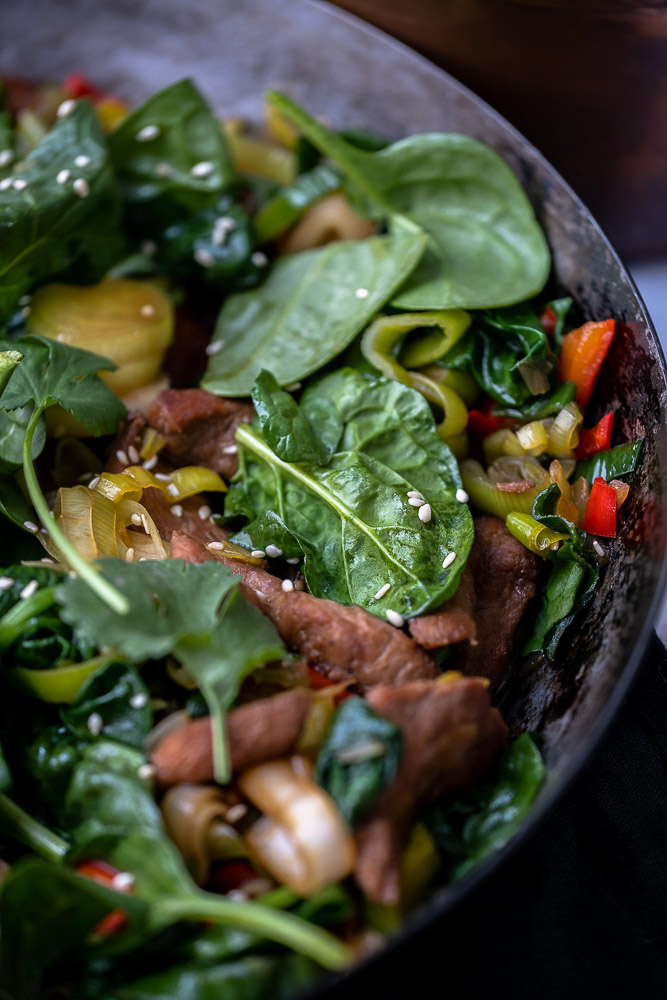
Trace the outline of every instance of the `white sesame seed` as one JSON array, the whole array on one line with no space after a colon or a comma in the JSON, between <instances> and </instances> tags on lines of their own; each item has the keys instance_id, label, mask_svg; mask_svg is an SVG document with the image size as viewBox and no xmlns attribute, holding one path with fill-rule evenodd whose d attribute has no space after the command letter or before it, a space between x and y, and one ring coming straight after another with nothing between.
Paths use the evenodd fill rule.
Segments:
<instances>
[{"instance_id":1,"label":"white sesame seed","mask_svg":"<svg viewBox=\"0 0 667 1000\"><path fill-rule=\"evenodd\" d=\"M399 613L392 609L387 609L385 613L388 621L390 624L400 629L404 624L404 620L403 616Z\"/></svg>"},{"instance_id":2,"label":"white sesame seed","mask_svg":"<svg viewBox=\"0 0 667 1000\"><path fill-rule=\"evenodd\" d=\"M87 727L93 736L98 736L102 731L104 723L100 713L91 713L87 720Z\"/></svg>"},{"instance_id":3,"label":"white sesame seed","mask_svg":"<svg viewBox=\"0 0 667 1000\"><path fill-rule=\"evenodd\" d=\"M12 163L14 156L13 150L8 148L0 151L0 168L4 168L8 166Z\"/></svg>"},{"instance_id":4,"label":"white sesame seed","mask_svg":"<svg viewBox=\"0 0 667 1000\"><path fill-rule=\"evenodd\" d=\"M407 493L408 498L412 498L423 499L423 495L418 491L412 490Z\"/></svg>"},{"instance_id":5,"label":"white sesame seed","mask_svg":"<svg viewBox=\"0 0 667 1000\"><path fill-rule=\"evenodd\" d=\"M13 178L10 176L0 180L0 190L7 190L12 186L13 182Z\"/></svg>"},{"instance_id":6,"label":"white sesame seed","mask_svg":"<svg viewBox=\"0 0 667 1000\"><path fill-rule=\"evenodd\" d=\"M191 175L196 178L206 179L212 175L215 169L215 167L213 163L209 161L202 161L193 165L190 171Z\"/></svg>"},{"instance_id":7,"label":"white sesame seed","mask_svg":"<svg viewBox=\"0 0 667 1000\"><path fill-rule=\"evenodd\" d=\"M13 586L15 581L9 577L4 576L0 578L0 592L5 592Z\"/></svg>"},{"instance_id":8,"label":"white sesame seed","mask_svg":"<svg viewBox=\"0 0 667 1000\"><path fill-rule=\"evenodd\" d=\"M21 315L24 319L28 317L30 313L30 306L25 306L21 311Z\"/></svg>"},{"instance_id":9,"label":"white sesame seed","mask_svg":"<svg viewBox=\"0 0 667 1000\"><path fill-rule=\"evenodd\" d=\"M427 502L421 497L411 497L407 500L410 506L418 508L424 505Z\"/></svg>"},{"instance_id":10,"label":"white sesame seed","mask_svg":"<svg viewBox=\"0 0 667 1000\"><path fill-rule=\"evenodd\" d=\"M55 565L56 562L57 561L49 557L42 557L40 561L41 563L49 565Z\"/></svg>"},{"instance_id":11,"label":"white sesame seed","mask_svg":"<svg viewBox=\"0 0 667 1000\"><path fill-rule=\"evenodd\" d=\"M63 118L68 116L75 110L76 106L76 101L73 99L69 99L62 102L59 106L56 113L58 118Z\"/></svg>"},{"instance_id":12,"label":"white sesame seed","mask_svg":"<svg viewBox=\"0 0 667 1000\"><path fill-rule=\"evenodd\" d=\"M284 579L281 585L283 592L292 592L294 589L294 585L292 580L288 579Z\"/></svg>"},{"instance_id":13,"label":"white sesame seed","mask_svg":"<svg viewBox=\"0 0 667 1000\"><path fill-rule=\"evenodd\" d=\"M592 544L593 549L599 557L603 557L605 555L605 551L601 544L595 539Z\"/></svg>"},{"instance_id":14,"label":"white sesame seed","mask_svg":"<svg viewBox=\"0 0 667 1000\"><path fill-rule=\"evenodd\" d=\"M217 219L214 225L212 234L213 242L218 246L222 246L225 244L228 234L236 228L237 224L233 218L228 216L222 216Z\"/></svg>"},{"instance_id":15,"label":"white sesame seed","mask_svg":"<svg viewBox=\"0 0 667 1000\"><path fill-rule=\"evenodd\" d=\"M148 459L141 464L143 464L143 468L149 471L153 469L157 465L158 459L158 454L152 456Z\"/></svg>"},{"instance_id":16,"label":"white sesame seed","mask_svg":"<svg viewBox=\"0 0 667 1000\"><path fill-rule=\"evenodd\" d=\"M135 465L139 464L140 460L140 456L137 448L133 445L129 445L127 452L129 460Z\"/></svg>"},{"instance_id":17,"label":"white sesame seed","mask_svg":"<svg viewBox=\"0 0 667 1000\"><path fill-rule=\"evenodd\" d=\"M251 557L256 558L264 558L266 554L264 550L260 549L253 549L251 552Z\"/></svg>"},{"instance_id":18,"label":"white sesame seed","mask_svg":"<svg viewBox=\"0 0 667 1000\"><path fill-rule=\"evenodd\" d=\"M89 484L89 489L94 489L97 485L99 483L100 477L99 475L92 478Z\"/></svg>"},{"instance_id":19,"label":"white sesame seed","mask_svg":"<svg viewBox=\"0 0 667 1000\"><path fill-rule=\"evenodd\" d=\"M71 175L70 170L66 169L60 170L56 176L56 182L61 185L66 184L69 180Z\"/></svg>"},{"instance_id":20,"label":"white sesame seed","mask_svg":"<svg viewBox=\"0 0 667 1000\"><path fill-rule=\"evenodd\" d=\"M442 565L443 569L448 569L456 559L456 552L450 552L444 559Z\"/></svg>"},{"instance_id":21,"label":"white sesame seed","mask_svg":"<svg viewBox=\"0 0 667 1000\"><path fill-rule=\"evenodd\" d=\"M167 485L167 491L171 496L176 497L180 497L180 492L178 486L172 482Z\"/></svg>"},{"instance_id":22,"label":"white sesame seed","mask_svg":"<svg viewBox=\"0 0 667 1000\"><path fill-rule=\"evenodd\" d=\"M464 489L460 488L456 490L455 496L457 501L461 503L467 503L469 499L468 493Z\"/></svg>"},{"instance_id":23,"label":"white sesame seed","mask_svg":"<svg viewBox=\"0 0 667 1000\"><path fill-rule=\"evenodd\" d=\"M74 191L80 198L86 198L90 193L90 187L88 181L83 178L77 178L72 185Z\"/></svg>"},{"instance_id":24,"label":"white sesame seed","mask_svg":"<svg viewBox=\"0 0 667 1000\"><path fill-rule=\"evenodd\" d=\"M133 513L131 516L131 520L134 525L140 526L142 523L142 518L140 514L138 513Z\"/></svg>"},{"instance_id":25,"label":"white sesame seed","mask_svg":"<svg viewBox=\"0 0 667 1000\"><path fill-rule=\"evenodd\" d=\"M126 466L128 465L128 457L126 452L119 448L116 452L116 458L118 462Z\"/></svg>"},{"instance_id":26,"label":"white sesame seed","mask_svg":"<svg viewBox=\"0 0 667 1000\"><path fill-rule=\"evenodd\" d=\"M134 547L129 547L125 554L125 560L129 563L133 562L135 553Z\"/></svg>"},{"instance_id":27,"label":"white sesame seed","mask_svg":"<svg viewBox=\"0 0 667 1000\"><path fill-rule=\"evenodd\" d=\"M142 306L140 310L141 317L149 318L154 317L156 313L155 307L152 304L148 303Z\"/></svg>"},{"instance_id":28,"label":"white sesame seed","mask_svg":"<svg viewBox=\"0 0 667 1000\"><path fill-rule=\"evenodd\" d=\"M143 127L136 133L135 138L137 142L148 142L157 138L160 134L160 128L156 125L150 124Z\"/></svg>"},{"instance_id":29,"label":"white sesame seed","mask_svg":"<svg viewBox=\"0 0 667 1000\"><path fill-rule=\"evenodd\" d=\"M27 180L20 178L15 178L12 183L15 190L22 191L27 187Z\"/></svg>"},{"instance_id":30,"label":"white sesame seed","mask_svg":"<svg viewBox=\"0 0 667 1000\"><path fill-rule=\"evenodd\" d=\"M206 348L206 353L209 357L214 355L224 348L225 344L224 340L220 340L208 344Z\"/></svg>"},{"instance_id":31,"label":"white sesame seed","mask_svg":"<svg viewBox=\"0 0 667 1000\"><path fill-rule=\"evenodd\" d=\"M171 509L173 513L176 517L182 517L183 513L183 507L179 504L174 504Z\"/></svg>"},{"instance_id":32,"label":"white sesame seed","mask_svg":"<svg viewBox=\"0 0 667 1000\"><path fill-rule=\"evenodd\" d=\"M264 253L260 251L255 251L251 256L251 262L257 267L265 267L268 263L268 257Z\"/></svg>"},{"instance_id":33,"label":"white sesame seed","mask_svg":"<svg viewBox=\"0 0 667 1000\"><path fill-rule=\"evenodd\" d=\"M272 543L271 543L266 546L265 551L268 556L272 558L278 558L283 555L283 551L279 547Z\"/></svg>"},{"instance_id":34,"label":"white sesame seed","mask_svg":"<svg viewBox=\"0 0 667 1000\"><path fill-rule=\"evenodd\" d=\"M128 872L119 872L112 878L111 886L114 891L121 893L127 892L133 888L135 880L133 875Z\"/></svg>"},{"instance_id":35,"label":"white sesame seed","mask_svg":"<svg viewBox=\"0 0 667 1000\"><path fill-rule=\"evenodd\" d=\"M248 811L248 807L242 803L237 803L228 809L225 815L225 821L232 824L237 822L245 817Z\"/></svg>"},{"instance_id":36,"label":"white sesame seed","mask_svg":"<svg viewBox=\"0 0 667 1000\"><path fill-rule=\"evenodd\" d=\"M194 256L195 261L203 267L209 268L215 264L215 256L211 251L204 247L195 249Z\"/></svg>"},{"instance_id":37,"label":"white sesame seed","mask_svg":"<svg viewBox=\"0 0 667 1000\"><path fill-rule=\"evenodd\" d=\"M142 709L147 705L148 699L146 692L140 691L133 695L130 699L130 706L135 709Z\"/></svg>"},{"instance_id":38,"label":"white sesame seed","mask_svg":"<svg viewBox=\"0 0 667 1000\"><path fill-rule=\"evenodd\" d=\"M157 481L164 482L169 482L172 477L168 474L159 472L155 472L154 476Z\"/></svg>"},{"instance_id":39,"label":"white sesame seed","mask_svg":"<svg viewBox=\"0 0 667 1000\"><path fill-rule=\"evenodd\" d=\"M24 528L28 531L35 533L38 531L38 527L33 521L28 520L23 523Z\"/></svg>"},{"instance_id":40,"label":"white sesame seed","mask_svg":"<svg viewBox=\"0 0 667 1000\"><path fill-rule=\"evenodd\" d=\"M20 593L20 599L25 599L30 597L37 591L39 586L38 581L34 580L24 586Z\"/></svg>"},{"instance_id":41,"label":"white sesame seed","mask_svg":"<svg viewBox=\"0 0 667 1000\"><path fill-rule=\"evenodd\" d=\"M356 289L355 294L356 297L361 300L367 299L369 297L370 293L368 289L361 287Z\"/></svg>"},{"instance_id":42,"label":"white sesame seed","mask_svg":"<svg viewBox=\"0 0 667 1000\"><path fill-rule=\"evenodd\" d=\"M18 301L19 306L25 306L30 304L31 300L31 295L27 294L21 297Z\"/></svg>"},{"instance_id":43,"label":"white sesame seed","mask_svg":"<svg viewBox=\"0 0 667 1000\"><path fill-rule=\"evenodd\" d=\"M244 903L249 901L250 897L242 888L236 888L228 891L225 895L225 899L234 902Z\"/></svg>"},{"instance_id":44,"label":"white sesame seed","mask_svg":"<svg viewBox=\"0 0 667 1000\"><path fill-rule=\"evenodd\" d=\"M290 392L295 392L302 388L302 382L298 381L288 384L290 385L285 386L285 391Z\"/></svg>"},{"instance_id":45,"label":"white sesame seed","mask_svg":"<svg viewBox=\"0 0 667 1000\"><path fill-rule=\"evenodd\" d=\"M157 249L157 245L154 241L150 240L146 240L141 243L140 248L141 252L147 256L151 256L155 253Z\"/></svg>"},{"instance_id":46,"label":"white sesame seed","mask_svg":"<svg viewBox=\"0 0 667 1000\"><path fill-rule=\"evenodd\" d=\"M160 178L168 178L171 174L171 167L168 163L160 162L155 165L154 170L155 175Z\"/></svg>"},{"instance_id":47,"label":"white sesame seed","mask_svg":"<svg viewBox=\"0 0 667 1000\"><path fill-rule=\"evenodd\" d=\"M223 453L227 455L233 455L237 454L238 450L238 446L236 444L232 444L223 448Z\"/></svg>"},{"instance_id":48,"label":"white sesame seed","mask_svg":"<svg viewBox=\"0 0 667 1000\"><path fill-rule=\"evenodd\" d=\"M209 506L204 504L199 507L198 511L198 515L201 520L207 520L211 515L212 511Z\"/></svg>"},{"instance_id":49,"label":"white sesame seed","mask_svg":"<svg viewBox=\"0 0 667 1000\"><path fill-rule=\"evenodd\" d=\"M385 583L376 593L374 596L376 600L380 600L383 596L384 597L391 587L391 583Z\"/></svg>"},{"instance_id":50,"label":"white sesame seed","mask_svg":"<svg viewBox=\"0 0 667 1000\"><path fill-rule=\"evenodd\" d=\"M418 513L419 518L422 523L426 523L430 522L432 515L432 509L430 504L426 503L419 508Z\"/></svg>"},{"instance_id":51,"label":"white sesame seed","mask_svg":"<svg viewBox=\"0 0 667 1000\"><path fill-rule=\"evenodd\" d=\"M207 548L212 551L222 551L224 548L224 543L220 541L214 541L207 543Z\"/></svg>"},{"instance_id":52,"label":"white sesame seed","mask_svg":"<svg viewBox=\"0 0 667 1000\"><path fill-rule=\"evenodd\" d=\"M286 562L291 565L297 565L301 562L300 557L291 557L286 559Z\"/></svg>"},{"instance_id":53,"label":"white sesame seed","mask_svg":"<svg viewBox=\"0 0 667 1000\"><path fill-rule=\"evenodd\" d=\"M90 157L84 154L80 154L75 157L74 162L75 166L79 168L84 168L90 165L91 161Z\"/></svg>"},{"instance_id":54,"label":"white sesame seed","mask_svg":"<svg viewBox=\"0 0 667 1000\"><path fill-rule=\"evenodd\" d=\"M147 515L142 513L141 518L142 526L146 534L150 534L150 527Z\"/></svg>"},{"instance_id":55,"label":"white sesame seed","mask_svg":"<svg viewBox=\"0 0 667 1000\"><path fill-rule=\"evenodd\" d=\"M156 771L155 766L149 763L144 763L138 767L137 774L140 779L149 781L155 777Z\"/></svg>"}]
</instances>

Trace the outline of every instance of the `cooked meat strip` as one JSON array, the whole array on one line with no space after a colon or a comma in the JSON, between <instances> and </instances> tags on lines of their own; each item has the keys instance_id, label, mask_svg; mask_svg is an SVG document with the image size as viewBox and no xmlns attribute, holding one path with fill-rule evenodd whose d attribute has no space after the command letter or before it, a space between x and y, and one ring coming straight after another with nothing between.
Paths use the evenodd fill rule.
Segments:
<instances>
[{"instance_id":1,"label":"cooked meat strip","mask_svg":"<svg viewBox=\"0 0 667 1000\"><path fill-rule=\"evenodd\" d=\"M166 443L160 455L176 466L201 465L212 469L228 479L236 473L238 465L235 449L235 431L240 422L250 423L254 412L251 403L222 398L199 388L188 389L165 389L157 395L150 409L148 423L165 437Z\"/></svg>"},{"instance_id":2,"label":"cooked meat strip","mask_svg":"<svg viewBox=\"0 0 667 1000\"><path fill-rule=\"evenodd\" d=\"M378 684L400 685L416 679L437 677L438 670L431 658L407 635L357 606L346 606L299 591L283 592L280 580L263 570L242 562L219 557L231 570L244 577L244 594L272 620L284 642L299 653L311 666L319 670L334 682L354 680L362 691ZM201 562L218 557L192 539L175 532L172 536L172 557Z\"/></svg>"},{"instance_id":3,"label":"cooked meat strip","mask_svg":"<svg viewBox=\"0 0 667 1000\"><path fill-rule=\"evenodd\" d=\"M377 686L367 694L368 703L380 714L401 728L403 736L403 755L395 779L378 797L369 816L356 831L358 854L355 877L368 899L386 904L396 904L400 896L399 859L414 819L427 804L443 796L458 792L476 780L506 743L507 729L499 711L490 705L488 686L482 678L462 678L446 682L416 681L401 687Z\"/></svg>"},{"instance_id":4,"label":"cooked meat strip","mask_svg":"<svg viewBox=\"0 0 667 1000\"><path fill-rule=\"evenodd\" d=\"M308 690L296 688L279 694L248 703L230 711L226 719L232 769L236 771L264 761L291 754L297 743L312 699ZM152 756L158 784L164 786L185 782L204 782L213 780L213 751L211 722L209 718L201 718L189 722L166 737L157 747Z\"/></svg>"},{"instance_id":5,"label":"cooked meat strip","mask_svg":"<svg viewBox=\"0 0 667 1000\"><path fill-rule=\"evenodd\" d=\"M135 413L130 413L126 422L119 431L109 449L106 465L106 471L114 473L122 472L128 465L134 464L129 457L129 452L132 448L139 452L142 444L144 432L147 425L145 417L141 414ZM118 457L119 453L127 459L127 462Z\"/></svg>"},{"instance_id":6,"label":"cooked meat strip","mask_svg":"<svg viewBox=\"0 0 667 1000\"><path fill-rule=\"evenodd\" d=\"M459 587L454 595L436 610L408 622L408 629L413 638L425 649L433 649L447 646L467 640L475 644L477 632L474 618L475 592L475 583L468 563L461 576Z\"/></svg>"},{"instance_id":7,"label":"cooked meat strip","mask_svg":"<svg viewBox=\"0 0 667 1000\"><path fill-rule=\"evenodd\" d=\"M477 631L477 645L465 644L456 647L449 663L451 667L471 676L483 676L489 679L496 688L503 679L509 666L515 630L536 590L536 582L541 563L540 559L514 538L501 519L484 515L475 519L475 538L468 561L474 580L476 597L474 607L474 615Z\"/></svg>"}]
</instances>

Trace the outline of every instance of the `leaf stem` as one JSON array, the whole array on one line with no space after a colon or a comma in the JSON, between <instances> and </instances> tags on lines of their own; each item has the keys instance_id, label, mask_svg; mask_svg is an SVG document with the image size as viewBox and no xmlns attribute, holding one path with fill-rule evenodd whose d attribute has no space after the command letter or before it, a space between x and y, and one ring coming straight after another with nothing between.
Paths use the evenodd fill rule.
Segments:
<instances>
[{"instance_id":1,"label":"leaf stem","mask_svg":"<svg viewBox=\"0 0 667 1000\"><path fill-rule=\"evenodd\" d=\"M18 639L31 619L51 606L55 600L54 592L56 587L43 587L30 597L20 601L11 608L0 620L0 650L6 649Z\"/></svg>"},{"instance_id":2,"label":"leaf stem","mask_svg":"<svg viewBox=\"0 0 667 1000\"><path fill-rule=\"evenodd\" d=\"M0 792L0 828L7 834L34 851L38 855L46 860L54 862L60 862L70 849L68 844L56 834L38 822L8 797Z\"/></svg>"},{"instance_id":3,"label":"leaf stem","mask_svg":"<svg viewBox=\"0 0 667 1000\"><path fill-rule=\"evenodd\" d=\"M58 549L70 566L115 613L125 616L130 610L129 602L118 590L102 577L100 573L84 559L68 539L54 518L42 493L33 463L31 451L32 439L42 413L45 407L37 407L33 412L27 425L23 448L23 465L26 484L30 498L43 525L48 531Z\"/></svg>"}]
</instances>

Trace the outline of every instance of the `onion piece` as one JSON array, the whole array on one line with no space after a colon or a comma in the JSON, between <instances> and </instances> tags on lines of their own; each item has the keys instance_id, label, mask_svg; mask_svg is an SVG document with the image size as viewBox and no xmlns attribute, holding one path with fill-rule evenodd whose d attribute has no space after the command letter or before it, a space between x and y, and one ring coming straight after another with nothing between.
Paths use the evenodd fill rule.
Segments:
<instances>
[{"instance_id":1,"label":"onion piece","mask_svg":"<svg viewBox=\"0 0 667 1000\"><path fill-rule=\"evenodd\" d=\"M130 466L120 473L112 473L104 472L99 478L94 490L115 503L125 499L140 500L144 489L149 488L159 489L170 503L176 503L188 497L204 492L227 492L227 486L218 474L209 468L198 466L186 466L176 469L166 478L158 478L150 471L141 466Z\"/></svg>"},{"instance_id":2,"label":"onion piece","mask_svg":"<svg viewBox=\"0 0 667 1000\"><path fill-rule=\"evenodd\" d=\"M376 224L362 217L352 209L344 195L336 192L323 198L308 209L301 218L278 243L278 249L280 254L290 254L320 247L335 241L366 239L376 231Z\"/></svg>"},{"instance_id":3,"label":"onion piece","mask_svg":"<svg viewBox=\"0 0 667 1000\"><path fill-rule=\"evenodd\" d=\"M207 882L211 865L214 860L248 857L248 849L239 833L224 820L230 805L220 790L212 786L183 783L174 786L167 791L160 806L167 834L176 845L195 881L201 886Z\"/></svg>"},{"instance_id":4,"label":"onion piece","mask_svg":"<svg viewBox=\"0 0 667 1000\"><path fill-rule=\"evenodd\" d=\"M549 452L556 456L570 456L579 443L579 430L583 423L583 414L575 402L570 402L555 417L548 431L549 439Z\"/></svg>"}]
</instances>

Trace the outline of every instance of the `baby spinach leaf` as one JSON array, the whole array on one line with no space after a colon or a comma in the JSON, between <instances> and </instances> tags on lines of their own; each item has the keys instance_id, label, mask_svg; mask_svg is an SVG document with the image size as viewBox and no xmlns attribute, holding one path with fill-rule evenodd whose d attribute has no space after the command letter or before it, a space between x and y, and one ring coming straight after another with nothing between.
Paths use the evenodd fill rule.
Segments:
<instances>
[{"instance_id":1,"label":"baby spinach leaf","mask_svg":"<svg viewBox=\"0 0 667 1000\"><path fill-rule=\"evenodd\" d=\"M469 509L454 498L460 482L456 461L437 433L429 405L418 392L391 380L367 376L346 368L322 379L304 393L301 409L316 436L319 432L318 417L326 408L337 416L326 424L326 437L320 439L327 450L336 437L336 451L325 464L281 460L257 429L245 426L237 431L240 462L239 482L230 490L227 512L256 517L244 529L243 540L262 549L275 540L276 527L293 540L278 544L286 552L305 553L303 570L311 593L347 604L357 604L380 616L389 608L405 616L417 615L439 604L455 590L472 542L473 530ZM419 490L431 506L432 518L423 524L407 496L409 490ZM454 564L445 570L441 563L450 551L458 553ZM377 600L374 595L385 582L392 584L389 593Z\"/></svg>"},{"instance_id":2,"label":"baby spinach leaf","mask_svg":"<svg viewBox=\"0 0 667 1000\"><path fill-rule=\"evenodd\" d=\"M571 478L575 480L582 476L591 483L597 477L602 477L608 482L612 479L634 472L640 461L644 443L644 439L639 439L596 454L587 459L578 462Z\"/></svg>"},{"instance_id":3,"label":"baby spinach leaf","mask_svg":"<svg viewBox=\"0 0 667 1000\"><path fill-rule=\"evenodd\" d=\"M327 452L319 438L315 434L304 413L289 393L280 391L278 384L272 374L262 370L255 383L252 393L252 399L265 440L282 461L307 461L324 464L327 458Z\"/></svg>"},{"instance_id":4,"label":"baby spinach leaf","mask_svg":"<svg viewBox=\"0 0 667 1000\"><path fill-rule=\"evenodd\" d=\"M512 417L523 421L540 420L550 416L554 416L576 397L577 385L570 380L557 385L552 392L535 397L529 402L521 406L496 404L493 408L493 415Z\"/></svg>"},{"instance_id":5,"label":"baby spinach leaf","mask_svg":"<svg viewBox=\"0 0 667 1000\"><path fill-rule=\"evenodd\" d=\"M34 151L25 158L21 172L15 176L26 184L24 188L13 186L3 192L0 202L0 244L3 250L0 265L0 319L7 318L20 297L38 284L55 277L74 273L79 282L99 280L123 247L120 232L120 201L110 165L105 141L95 113L87 101L78 101L74 112L59 120ZM73 182L80 177L87 183L90 192L83 197L74 189ZM89 162L84 168L72 168L75 156L86 156ZM71 179L65 183L58 183L57 178L61 170L70 171Z\"/></svg>"},{"instance_id":6,"label":"baby spinach leaf","mask_svg":"<svg viewBox=\"0 0 667 1000\"><path fill-rule=\"evenodd\" d=\"M267 100L279 109L321 152L336 162L353 186L365 197L369 214L377 218L403 214L429 234L428 248L421 262L391 303L403 309L485 308L519 302L540 292L548 276L551 261L547 243L527 198L513 172L490 148L469 137L452 133L411 136L375 153L360 150L323 126L283 95L275 92L267 94Z\"/></svg>"},{"instance_id":7,"label":"baby spinach leaf","mask_svg":"<svg viewBox=\"0 0 667 1000\"><path fill-rule=\"evenodd\" d=\"M36 540L33 535L24 528L25 523L31 521L34 515L32 504L28 502L15 477L11 475L0 475L0 512L12 523L3 525L3 557L8 560L31 559L38 559L42 556L43 548Z\"/></svg>"},{"instance_id":8,"label":"baby spinach leaf","mask_svg":"<svg viewBox=\"0 0 667 1000\"><path fill-rule=\"evenodd\" d=\"M74 701L61 709L61 719L74 736L87 741L92 737L88 724L90 716L94 713L101 716L105 738L127 744L139 750L143 749L145 740L152 726L152 712L148 690L137 670L130 664L121 660L112 660L93 673L84 684Z\"/></svg>"},{"instance_id":9,"label":"baby spinach leaf","mask_svg":"<svg viewBox=\"0 0 667 1000\"><path fill-rule=\"evenodd\" d=\"M226 301L219 316L213 341L225 343L210 359L202 384L208 391L227 396L248 396L261 369L269 370L281 385L288 385L319 369L343 350L390 298L417 264L426 244L426 236L414 226L397 224L390 234L359 241L333 242L322 248L282 257L273 264L264 283L258 289L232 295Z\"/></svg>"},{"instance_id":10,"label":"baby spinach leaf","mask_svg":"<svg viewBox=\"0 0 667 1000\"><path fill-rule=\"evenodd\" d=\"M331 796L351 828L368 813L379 793L393 780L399 765L402 749L402 737L400 729L392 723L378 716L364 699L355 697L347 700L338 708L317 759L315 778Z\"/></svg>"}]
</instances>

